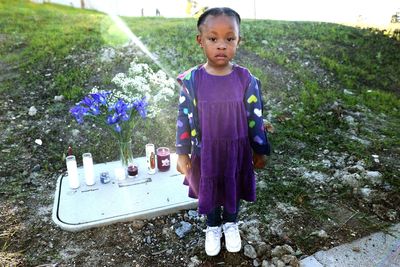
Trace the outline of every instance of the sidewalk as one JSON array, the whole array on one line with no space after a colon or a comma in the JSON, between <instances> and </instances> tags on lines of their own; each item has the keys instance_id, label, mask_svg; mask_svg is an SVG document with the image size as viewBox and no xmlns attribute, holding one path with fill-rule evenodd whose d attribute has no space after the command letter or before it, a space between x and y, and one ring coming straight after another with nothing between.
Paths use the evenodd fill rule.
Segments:
<instances>
[{"instance_id":1,"label":"sidewalk","mask_svg":"<svg viewBox=\"0 0 400 267\"><path fill-rule=\"evenodd\" d=\"M400 267L400 224L396 224L390 228L388 234L381 232L375 233L350 243L341 245L325 251L320 251L300 261L300 267L381 267Z\"/></svg>"}]
</instances>

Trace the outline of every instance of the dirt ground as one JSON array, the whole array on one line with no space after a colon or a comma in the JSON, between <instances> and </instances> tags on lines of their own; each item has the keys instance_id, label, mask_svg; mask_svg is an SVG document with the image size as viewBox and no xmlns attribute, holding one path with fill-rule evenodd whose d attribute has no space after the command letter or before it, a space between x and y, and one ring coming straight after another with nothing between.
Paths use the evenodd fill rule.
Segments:
<instances>
[{"instance_id":1,"label":"dirt ground","mask_svg":"<svg viewBox=\"0 0 400 267\"><path fill-rule=\"evenodd\" d=\"M251 211L250 205L244 204L240 219L243 244L255 247L257 255L254 259L245 248L239 253L232 254L223 249L217 257L207 257L204 250L204 218L190 216L187 211L148 220L120 223L78 232L69 232L61 230L51 219L56 181L64 169L61 152L68 141L71 129L71 119L65 111L70 103L54 101L54 96L46 90L46 80L41 88L18 88L18 93L12 92L2 93L0 104L0 150L1 154L0 179L0 266L188 266L261 266L264 260L271 261L274 257L272 250L278 246L289 245L293 250L292 254L297 260L287 261L286 265L297 266L300 259L319 250L329 248L356 239L382 227L382 225L399 222L400 197L387 185L379 185L369 191L361 185L354 187L354 197L347 203L342 202L339 191L332 187L335 183L321 183L320 192L316 191L314 196L299 196L299 204L304 197L312 198L313 204L328 207L326 212L333 221L327 218L324 226L308 210L300 210L285 203L273 203L268 214L256 214ZM368 170L358 170L356 166L364 167L349 155L345 156L345 164L339 165L342 155L334 155L327 152L324 157L335 165L335 170L345 171L348 176L359 172L359 176L366 174ZM263 65L274 82L282 85L291 79L291 74L267 62L259 61L256 64ZM174 232L184 220L192 225L191 231L181 240ZM283 177L281 182L308 173L311 179L319 179L318 174L298 168L291 170L292 177ZM382 165L376 170L383 170L386 164L393 164L395 154L381 155ZM2 66L1 80L11 79L11 73L16 66ZM321 194L331 194L330 201L333 206L317 196ZM265 175L261 171L258 181L258 187L263 188ZM238 61L255 56L244 52L238 56ZM37 108L37 115L32 116L27 113L32 105ZM42 141L41 145L35 142L38 138ZM279 154L274 161L279 164ZM369 227L365 227L366 221L370 222ZM358 216L365 213L369 216Z\"/></svg>"}]
</instances>

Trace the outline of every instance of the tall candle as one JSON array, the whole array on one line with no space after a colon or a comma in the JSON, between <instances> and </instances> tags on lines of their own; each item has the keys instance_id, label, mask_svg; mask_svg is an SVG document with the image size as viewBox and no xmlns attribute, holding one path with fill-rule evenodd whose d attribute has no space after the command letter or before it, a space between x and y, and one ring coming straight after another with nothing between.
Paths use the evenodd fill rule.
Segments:
<instances>
[{"instance_id":1,"label":"tall candle","mask_svg":"<svg viewBox=\"0 0 400 267\"><path fill-rule=\"evenodd\" d=\"M155 153L155 149L154 144L146 144L145 148L146 154L146 160L147 164L148 174L154 174L156 171L156 164L155 157L156 157Z\"/></svg>"},{"instance_id":2,"label":"tall candle","mask_svg":"<svg viewBox=\"0 0 400 267\"><path fill-rule=\"evenodd\" d=\"M83 164L85 177L85 181L88 186L94 185L95 183L94 169L92 156L91 153L84 153L82 156L83 160Z\"/></svg>"},{"instance_id":3,"label":"tall candle","mask_svg":"<svg viewBox=\"0 0 400 267\"><path fill-rule=\"evenodd\" d=\"M77 164L75 156L71 155L66 157L66 163L67 167L68 177L69 184L72 189L75 189L79 187L80 185L79 179L78 175Z\"/></svg>"},{"instance_id":4,"label":"tall candle","mask_svg":"<svg viewBox=\"0 0 400 267\"><path fill-rule=\"evenodd\" d=\"M114 172L116 179L122 181L120 180L125 180L126 178L126 172L124 167L120 166L120 167L115 168Z\"/></svg>"},{"instance_id":5,"label":"tall candle","mask_svg":"<svg viewBox=\"0 0 400 267\"><path fill-rule=\"evenodd\" d=\"M157 149L157 164L159 171L163 172L164 171L168 171L170 168L170 152L168 148L165 147L161 147Z\"/></svg>"}]
</instances>

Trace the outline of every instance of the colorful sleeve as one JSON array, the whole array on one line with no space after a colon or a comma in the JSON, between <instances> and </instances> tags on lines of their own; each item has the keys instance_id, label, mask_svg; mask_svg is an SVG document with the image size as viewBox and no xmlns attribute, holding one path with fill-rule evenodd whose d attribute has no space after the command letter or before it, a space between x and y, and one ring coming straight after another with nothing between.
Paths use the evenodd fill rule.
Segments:
<instances>
[{"instance_id":1,"label":"colorful sleeve","mask_svg":"<svg viewBox=\"0 0 400 267\"><path fill-rule=\"evenodd\" d=\"M270 142L269 144L267 133L264 129L262 113L263 111L263 105L261 91L261 85L258 79L252 76L250 80L250 84L246 91L245 96L245 105L247 113L248 118L248 122L249 136L251 146L254 152L258 154L270 155Z\"/></svg>"},{"instance_id":2,"label":"colorful sleeve","mask_svg":"<svg viewBox=\"0 0 400 267\"><path fill-rule=\"evenodd\" d=\"M179 106L177 119L176 132L176 148L177 154L190 154L191 149L190 127L188 113L189 115L189 95L186 88L182 82L182 86L180 91L179 102Z\"/></svg>"}]
</instances>

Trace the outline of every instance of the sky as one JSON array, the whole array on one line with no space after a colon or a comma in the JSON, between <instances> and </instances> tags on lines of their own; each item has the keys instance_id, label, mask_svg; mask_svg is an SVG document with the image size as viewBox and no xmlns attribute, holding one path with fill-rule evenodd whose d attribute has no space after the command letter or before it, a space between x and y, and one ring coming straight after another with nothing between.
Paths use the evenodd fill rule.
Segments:
<instances>
[{"instance_id":1,"label":"sky","mask_svg":"<svg viewBox=\"0 0 400 267\"><path fill-rule=\"evenodd\" d=\"M210 7L219 6L227 6L233 8L240 14L242 18L284 20L316 21L320 21L342 23L353 23L362 22L377 25L385 25L389 23L392 15L396 12L400 12L400 0L197 0L200 6L206 6ZM142 8L145 16L154 16L157 7L160 11L162 16L169 17L184 17L188 16L186 12L187 0L84 0L86 6L100 11L117 13L118 15L133 16L140 16ZM47 0L48 2L61 3L78 7L80 6L80 0Z\"/></svg>"}]
</instances>

